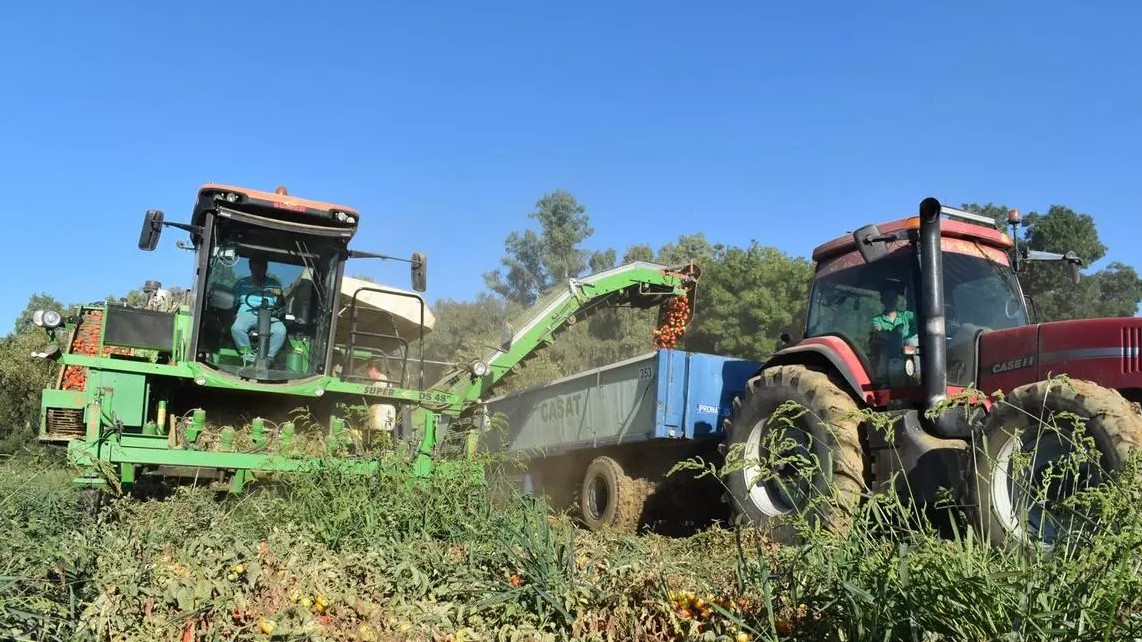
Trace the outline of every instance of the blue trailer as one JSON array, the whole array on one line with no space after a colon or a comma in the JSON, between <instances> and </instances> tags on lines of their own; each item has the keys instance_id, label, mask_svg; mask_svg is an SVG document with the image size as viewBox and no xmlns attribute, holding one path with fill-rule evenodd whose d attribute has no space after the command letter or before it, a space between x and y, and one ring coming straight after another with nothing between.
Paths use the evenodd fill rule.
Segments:
<instances>
[{"instance_id":1,"label":"blue trailer","mask_svg":"<svg viewBox=\"0 0 1142 642\"><path fill-rule=\"evenodd\" d=\"M664 475L676 463L691 456L718 457L717 446L724 440L722 421L731 414L733 401L762 362L708 354L665 349L488 400L487 411L503 429L486 432L485 444L490 450L523 455L528 467L518 480L524 489L545 496L556 509L571 509L592 529L611 527L630 530L641 524L678 523L709 519L710 503L720 506L720 491L681 476L668 478Z\"/></svg>"}]
</instances>

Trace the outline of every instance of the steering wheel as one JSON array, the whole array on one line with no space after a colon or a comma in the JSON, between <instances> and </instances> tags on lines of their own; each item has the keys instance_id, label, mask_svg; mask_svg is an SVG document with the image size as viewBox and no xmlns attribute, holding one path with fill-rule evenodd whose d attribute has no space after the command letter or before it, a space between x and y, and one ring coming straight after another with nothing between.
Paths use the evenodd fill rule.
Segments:
<instances>
[{"instance_id":1,"label":"steering wheel","mask_svg":"<svg viewBox=\"0 0 1142 642\"><path fill-rule=\"evenodd\" d=\"M1012 319L1016 317L1020 310L1019 304L1012 298L1005 299L1004 314L1008 319Z\"/></svg>"},{"instance_id":2,"label":"steering wheel","mask_svg":"<svg viewBox=\"0 0 1142 642\"><path fill-rule=\"evenodd\" d=\"M275 292L276 288L261 288L261 290L256 292L250 292L243 296L243 303L251 309L256 310L260 310L268 298L272 298L275 303L266 307L273 312L279 311L283 305L282 298L280 293ZM253 295L261 297L261 302L257 304L252 303L250 299Z\"/></svg>"}]
</instances>

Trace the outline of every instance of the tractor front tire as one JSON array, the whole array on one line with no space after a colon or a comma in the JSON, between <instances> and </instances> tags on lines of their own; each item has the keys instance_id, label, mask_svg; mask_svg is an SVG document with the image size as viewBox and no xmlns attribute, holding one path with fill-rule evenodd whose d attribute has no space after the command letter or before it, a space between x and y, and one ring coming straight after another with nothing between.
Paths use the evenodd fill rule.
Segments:
<instances>
[{"instance_id":1,"label":"tractor front tire","mask_svg":"<svg viewBox=\"0 0 1142 642\"><path fill-rule=\"evenodd\" d=\"M768 532L770 538L780 543L795 543L800 539L790 517L800 514L810 524L842 536L851 529L850 510L859 503L866 486L867 458L861 445L860 430L862 420L855 400L825 373L799 365L771 367L749 381L741 396L735 400L733 414L725 423L727 438L727 484L736 517ZM809 468L798 465L778 465L772 458L798 454L811 460ZM790 437L794 442L792 452L775 442Z\"/></svg>"},{"instance_id":2,"label":"tractor front tire","mask_svg":"<svg viewBox=\"0 0 1142 642\"><path fill-rule=\"evenodd\" d=\"M580 492L580 505L581 517L589 529L596 532L605 529L611 529L623 532L634 532L641 521L642 511L646 496L638 481L628 476L619 462L609 456L599 456L590 463L584 475Z\"/></svg>"},{"instance_id":3,"label":"tractor front tire","mask_svg":"<svg viewBox=\"0 0 1142 642\"><path fill-rule=\"evenodd\" d=\"M1102 483L1121 470L1130 453L1142 449L1142 412L1118 392L1084 380L1038 381L1015 389L993 411L985 422L983 435L977 438L973 449L978 507L977 526L983 536L999 547L1047 543L1056 535L1054 527L1046 523L1051 499L1027 495L1045 487L1040 475L1053 472L1044 468L1055 462L1072 462L1070 472L1085 477L1077 481L1085 485ZM1076 435L1094 449L1084 454L1082 445L1076 445ZM1060 486L1054 485L1051 491L1056 494Z\"/></svg>"}]
</instances>

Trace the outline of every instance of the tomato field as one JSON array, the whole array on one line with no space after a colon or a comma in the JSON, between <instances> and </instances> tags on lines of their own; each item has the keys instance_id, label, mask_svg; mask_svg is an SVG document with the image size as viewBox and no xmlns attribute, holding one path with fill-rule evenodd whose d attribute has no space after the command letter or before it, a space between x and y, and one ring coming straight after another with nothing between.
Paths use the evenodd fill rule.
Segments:
<instances>
[{"instance_id":1,"label":"tomato field","mask_svg":"<svg viewBox=\"0 0 1142 642\"><path fill-rule=\"evenodd\" d=\"M892 496L862 505L847 536L816 534L800 547L776 547L748 528L717 527L684 537L590 533L527 496L456 479L439 479L420 489L395 476L342 477L332 472L259 487L240 497L186 486L149 496L116 498L98 512L79 510L67 467L44 454L25 452L0 463L0 638L8 640L362 640L836 640L1130 640L1142 635L1142 516L1136 508L1142 500L1139 475L1084 498L1093 527L1050 550L999 551L966 532L943 536L920 524L903 525L902 501Z\"/></svg>"}]
</instances>

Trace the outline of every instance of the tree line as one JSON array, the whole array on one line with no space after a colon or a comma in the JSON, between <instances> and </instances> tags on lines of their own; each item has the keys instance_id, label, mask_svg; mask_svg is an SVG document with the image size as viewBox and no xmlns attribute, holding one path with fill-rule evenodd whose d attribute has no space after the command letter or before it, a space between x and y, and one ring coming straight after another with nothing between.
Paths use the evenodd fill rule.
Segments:
<instances>
[{"instance_id":1,"label":"tree line","mask_svg":"<svg viewBox=\"0 0 1142 642\"><path fill-rule=\"evenodd\" d=\"M693 260L702 268L694 319L678 348L762 360L769 356L782 332L798 338L803 330L813 270L811 261L753 241L740 245L712 243L700 232L684 234L656 249L644 243L592 251L585 246L594 233L586 207L567 191L557 190L539 197L522 228L507 235L500 264L484 274L485 289L469 300L442 299L431 304L438 323L424 344L429 360L462 363L484 355L497 344L504 320L522 321L531 307L568 280L637 260L678 266ZM535 356L502 390L517 389L650 352L657 311L625 308L603 309L563 333L555 344ZM1098 271L1087 269L1078 285L1069 280L1066 266L1045 263L1029 264L1019 277L1040 321L1111 316L1134 316L1142 297L1142 281L1134 267L1114 261ZM31 439L38 421L39 395L55 372L49 363L32 361L28 355L46 344L44 333L30 323L33 310L69 308L45 292L32 296L10 332L0 339L0 452L8 452ZM1024 217L1026 248L1061 253L1074 250L1090 265L1103 259L1109 250L1099 237L1093 216L1054 204L1045 213L1031 212ZM963 208L1005 222L1008 208L1003 204L964 203ZM144 303L141 291L131 291L125 297L107 296L109 302Z\"/></svg>"}]
</instances>

